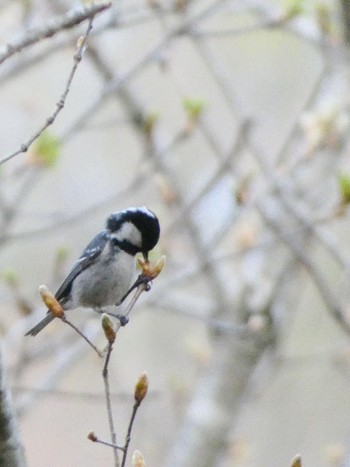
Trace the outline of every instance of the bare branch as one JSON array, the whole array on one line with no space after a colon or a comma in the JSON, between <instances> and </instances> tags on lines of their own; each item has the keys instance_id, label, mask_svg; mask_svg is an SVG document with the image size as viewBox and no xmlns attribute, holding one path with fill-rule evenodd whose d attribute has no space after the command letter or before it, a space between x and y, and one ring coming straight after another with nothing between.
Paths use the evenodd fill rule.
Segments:
<instances>
[{"instance_id":1,"label":"bare branch","mask_svg":"<svg viewBox=\"0 0 350 467\"><path fill-rule=\"evenodd\" d=\"M21 444L19 436L10 394L5 375L5 370L2 361L2 356L0 353L0 435L0 465L15 467L25 467L26 463L24 456L23 448Z\"/></svg>"},{"instance_id":2,"label":"bare branch","mask_svg":"<svg viewBox=\"0 0 350 467\"><path fill-rule=\"evenodd\" d=\"M77 69L82 59L82 56L84 52L87 38L92 28L93 18L90 18L87 29L79 44L78 49L74 57L74 63L70 73L64 90L59 100L56 105L56 109L46 120L46 121L37 132L28 139L25 143L21 144L20 148L17 150L0 159L0 165L1 165L19 154L27 152L30 147L36 139L38 139L43 132L50 126L54 123L58 115L64 107L67 96L70 90L71 84L75 75Z\"/></svg>"},{"instance_id":3,"label":"bare branch","mask_svg":"<svg viewBox=\"0 0 350 467\"><path fill-rule=\"evenodd\" d=\"M120 465L118 450L117 443L116 431L115 430L113 414L111 400L111 396L109 380L109 374L108 367L112 350L113 350L113 343L109 341L108 345L107 352L103 369L102 373L104 384L105 392L105 396L109 426L111 438L111 443L113 447L114 459L114 463L115 467L119 467Z\"/></svg>"},{"instance_id":4,"label":"bare branch","mask_svg":"<svg viewBox=\"0 0 350 467\"><path fill-rule=\"evenodd\" d=\"M74 27L87 19L91 19L99 13L109 8L111 4L110 0L105 2L100 2L97 4L92 4L80 9L73 9L61 16L53 19L40 28L36 28L28 31L21 37L7 44L2 52L0 50L0 64L2 63L11 56L32 45L46 38L49 38L53 36L57 33Z\"/></svg>"}]
</instances>

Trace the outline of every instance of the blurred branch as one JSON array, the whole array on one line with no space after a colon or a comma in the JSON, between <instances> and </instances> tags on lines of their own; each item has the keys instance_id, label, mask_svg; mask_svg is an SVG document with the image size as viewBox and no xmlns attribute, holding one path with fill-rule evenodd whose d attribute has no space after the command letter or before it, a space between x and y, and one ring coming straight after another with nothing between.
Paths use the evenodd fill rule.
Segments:
<instances>
[{"instance_id":1,"label":"blurred branch","mask_svg":"<svg viewBox=\"0 0 350 467\"><path fill-rule=\"evenodd\" d=\"M12 404L10 392L7 384L4 366L3 365L1 351L0 349L0 465L11 467L25 467L26 463L23 450L20 439L18 429Z\"/></svg>"},{"instance_id":2,"label":"blurred branch","mask_svg":"<svg viewBox=\"0 0 350 467\"><path fill-rule=\"evenodd\" d=\"M285 244L289 247L295 258L299 260L309 273L315 284L321 297L322 297L331 315L335 320L347 334L350 334L350 323L345 318L343 311L338 302L337 298L334 294L332 289L328 282L317 265L309 256L299 241L285 230L280 222L268 207L266 203L259 203L258 209L263 218Z\"/></svg>"},{"instance_id":3,"label":"blurred branch","mask_svg":"<svg viewBox=\"0 0 350 467\"><path fill-rule=\"evenodd\" d=\"M296 200L290 199L290 193L286 194L283 185L277 176L273 175L275 168L271 167L267 156L261 156L245 132L245 145L252 155L258 162L264 176L267 180L267 190L275 191L276 197L288 210L290 214L317 238L345 269L349 269L350 261L342 254L338 246L329 236L318 229L314 224L314 220L302 212L296 204ZM346 332L350 333L350 324L346 322L341 309L330 285L317 266L308 256L300 244L296 242L292 234L285 231L282 220L271 217L266 205L258 201L257 208L269 225L289 247L297 259L306 267L317 286L319 293L323 298L331 314ZM212 54L204 42L197 40L197 46L208 67L213 74L228 100L233 113L240 122L246 121L246 117L239 107L238 102L227 80L225 70ZM324 98L323 91L328 95L334 92L340 95L340 90L334 86L330 86L330 82L338 82L339 75L344 78L339 69L339 56L331 56L331 49L327 49L329 62L322 72L305 103L305 107L313 105L320 97ZM295 134L295 126L292 127L280 152L278 158L287 154L287 145ZM294 191L302 192L301 188L294 182ZM215 151L218 157L222 158L218 151ZM307 192L311 185L307 184Z\"/></svg>"},{"instance_id":4,"label":"blurred branch","mask_svg":"<svg viewBox=\"0 0 350 467\"><path fill-rule=\"evenodd\" d=\"M342 21L344 33L344 38L346 43L349 48L350 44L350 5L349 0L340 0L340 4L342 13Z\"/></svg>"},{"instance_id":5,"label":"blurred branch","mask_svg":"<svg viewBox=\"0 0 350 467\"><path fill-rule=\"evenodd\" d=\"M20 417L31 407L35 401L42 400L42 391L47 391L56 388L58 382L62 376L66 374L68 370L81 360L86 353L87 347L85 343L82 339L77 339L73 343L62 346L62 342L55 354L55 361L51 363L50 367L43 378L39 380L35 391L28 392L27 394L23 394L17 398L16 407L16 412ZM92 340L100 332L99 328L94 326L94 328L89 327L84 330Z\"/></svg>"},{"instance_id":6,"label":"blurred branch","mask_svg":"<svg viewBox=\"0 0 350 467\"><path fill-rule=\"evenodd\" d=\"M269 346L268 331L266 331L266 339L259 344L253 339L237 340L228 335L222 335L216 344L210 364L204 373L193 386L194 395L186 412L185 419L173 447L167 457L163 467L179 466L184 467L211 467L218 462L218 454L226 451L228 434L235 423L242 397L246 390L252 373L261 357L262 353Z\"/></svg>"},{"instance_id":7,"label":"blurred branch","mask_svg":"<svg viewBox=\"0 0 350 467\"><path fill-rule=\"evenodd\" d=\"M112 202L120 202L129 197L131 193L135 194L144 187L149 172L148 168L143 170L141 168L134 178L130 183L123 191L118 190L118 191L93 204L87 208L71 215L64 214L58 221L51 222L47 225L18 233L11 233L11 235L7 235L5 231L0 233L0 247L8 241L22 241L31 238L37 238L48 234L72 225L77 223L81 220L86 218L97 212ZM13 215L17 214L15 211Z\"/></svg>"},{"instance_id":8,"label":"blurred branch","mask_svg":"<svg viewBox=\"0 0 350 467\"><path fill-rule=\"evenodd\" d=\"M66 29L69 29L79 24L87 19L91 19L99 13L109 8L112 5L110 1L95 3L79 9L73 9L59 17L47 22L43 27L34 29L28 31L21 37L7 44L2 52L0 52L0 64L2 63L11 56L36 43L46 38L49 38Z\"/></svg>"},{"instance_id":9,"label":"blurred branch","mask_svg":"<svg viewBox=\"0 0 350 467\"><path fill-rule=\"evenodd\" d=\"M91 101L87 107L66 131L65 137L68 137L79 129L83 128L86 123L91 117L102 105L110 95L120 93L125 85L129 87L132 79L142 71L146 67L152 64L165 48L170 45L175 38L185 35L199 22L204 20L220 7L221 1L216 0L199 13L188 19L182 24L173 28L163 36L157 44L144 53L138 61L125 72L113 74L108 72L109 76L100 94L95 99ZM137 107L129 100L127 105L131 110L131 104L134 110ZM106 74L106 65L101 73ZM96 60L96 52L94 52L94 60Z\"/></svg>"},{"instance_id":10,"label":"blurred branch","mask_svg":"<svg viewBox=\"0 0 350 467\"><path fill-rule=\"evenodd\" d=\"M260 153L259 149L252 144L251 140L246 141L259 165L263 174L267 181L269 189L276 194L277 198L290 215L300 223L304 227L304 231L312 234L319 243L324 246L326 250L330 252L337 262L346 270L350 271L350 259L340 248L338 243L334 240L330 234L321 230L314 219L312 213L304 212L303 208L298 205L303 202L297 198L291 190L287 191L285 187L286 181L276 173L277 171L270 164L267 156Z\"/></svg>"}]
</instances>

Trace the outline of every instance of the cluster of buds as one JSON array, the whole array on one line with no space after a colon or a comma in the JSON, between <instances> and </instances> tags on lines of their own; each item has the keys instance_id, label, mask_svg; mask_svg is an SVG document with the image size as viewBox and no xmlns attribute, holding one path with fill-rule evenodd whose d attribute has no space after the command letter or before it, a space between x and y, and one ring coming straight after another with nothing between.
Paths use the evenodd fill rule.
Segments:
<instances>
[{"instance_id":1,"label":"cluster of buds","mask_svg":"<svg viewBox=\"0 0 350 467\"><path fill-rule=\"evenodd\" d=\"M155 265L153 265L148 261L143 260L142 258L138 258L138 262L142 270L142 276L146 278L150 281L154 279L159 275L163 268L165 264L166 260L166 256L162 255L157 261Z\"/></svg>"}]
</instances>

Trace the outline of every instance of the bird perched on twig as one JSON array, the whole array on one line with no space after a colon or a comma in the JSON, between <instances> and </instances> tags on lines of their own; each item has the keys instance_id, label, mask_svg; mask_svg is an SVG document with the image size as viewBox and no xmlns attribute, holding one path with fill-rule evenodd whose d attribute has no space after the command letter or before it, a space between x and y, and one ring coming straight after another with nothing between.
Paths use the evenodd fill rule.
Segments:
<instances>
[{"instance_id":1,"label":"bird perched on twig","mask_svg":"<svg viewBox=\"0 0 350 467\"><path fill-rule=\"evenodd\" d=\"M145 207L136 207L113 213L107 218L106 227L87 245L82 254L75 263L72 269L56 292L55 297L65 311L79 307L86 307L100 310L104 307L112 305L119 305L134 287L130 288L135 269L135 255L140 251L147 262L149 251L153 249L158 241L160 233L159 221L154 213ZM24 335L35 336L53 320L56 316L49 310L44 318Z\"/></svg>"}]
</instances>

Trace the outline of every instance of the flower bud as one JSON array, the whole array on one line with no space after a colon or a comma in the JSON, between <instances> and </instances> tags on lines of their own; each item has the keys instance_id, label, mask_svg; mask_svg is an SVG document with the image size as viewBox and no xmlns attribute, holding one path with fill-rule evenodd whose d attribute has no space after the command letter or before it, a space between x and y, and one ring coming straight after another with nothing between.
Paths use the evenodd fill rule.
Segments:
<instances>
[{"instance_id":1,"label":"flower bud","mask_svg":"<svg viewBox=\"0 0 350 467\"><path fill-rule=\"evenodd\" d=\"M138 259L139 265L141 266L142 270L142 275L148 278L151 280L155 279L160 273L162 270L165 264L166 260L166 256L162 255L157 261L155 265L153 266L149 261L145 261L141 258Z\"/></svg>"},{"instance_id":2,"label":"flower bud","mask_svg":"<svg viewBox=\"0 0 350 467\"><path fill-rule=\"evenodd\" d=\"M140 451L136 450L135 450L132 456L132 466L135 467L144 467L146 466L144 457Z\"/></svg>"},{"instance_id":3,"label":"flower bud","mask_svg":"<svg viewBox=\"0 0 350 467\"><path fill-rule=\"evenodd\" d=\"M60 318L64 317L64 311L61 305L50 291L46 285L41 285L39 288L39 292L43 301L46 306L56 317Z\"/></svg>"},{"instance_id":4,"label":"flower bud","mask_svg":"<svg viewBox=\"0 0 350 467\"><path fill-rule=\"evenodd\" d=\"M160 273L165 265L166 261L166 256L164 255L162 255L157 261L154 267L152 273L153 271L153 278L157 277Z\"/></svg>"},{"instance_id":5,"label":"flower bud","mask_svg":"<svg viewBox=\"0 0 350 467\"><path fill-rule=\"evenodd\" d=\"M148 377L146 373L142 373L144 374L141 374L137 382L135 387L134 396L135 400L139 403L144 399L146 395L148 390L148 386L149 382L148 381Z\"/></svg>"},{"instance_id":6,"label":"flower bud","mask_svg":"<svg viewBox=\"0 0 350 467\"><path fill-rule=\"evenodd\" d=\"M97 442L98 439L94 432L90 432L87 437L90 440L94 442Z\"/></svg>"},{"instance_id":7,"label":"flower bud","mask_svg":"<svg viewBox=\"0 0 350 467\"><path fill-rule=\"evenodd\" d=\"M116 332L114 328L113 324L110 318L107 314L103 313L102 316L101 322L106 338L110 344L114 343L114 342L116 338Z\"/></svg>"},{"instance_id":8,"label":"flower bud","mask_svg":"<svg viewBox=\"0 0 350 467\"><path fill-rule=\"evenodd\" d=\"M302 467L302 462L301 457L299 454L295 456L292 461L291 467Z\"/></svg>"}]
</instances>

